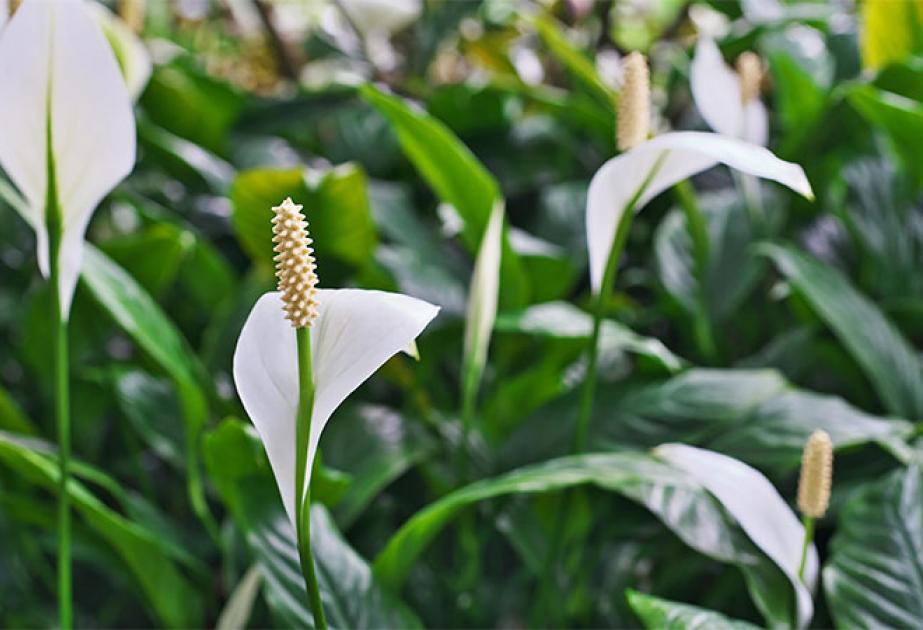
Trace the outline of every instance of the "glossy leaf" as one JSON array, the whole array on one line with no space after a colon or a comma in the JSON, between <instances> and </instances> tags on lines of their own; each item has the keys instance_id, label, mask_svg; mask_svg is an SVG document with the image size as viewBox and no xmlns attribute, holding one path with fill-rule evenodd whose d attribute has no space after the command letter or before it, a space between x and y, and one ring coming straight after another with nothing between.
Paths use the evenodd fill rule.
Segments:
<instances>
[{"instance_id":1,"label":"glossy leaf","mask_svg":"<svg viewBox=\"0 0 923 630\"><path fill-rule=\"evenodd\" d=\"M418 512L397 531L375 560L375 574L392 589L399 589L414 563L439 532L463 509L476 503L501 496L555 492L577 485L590 484L615 492L641 504L651 511L686 544L711 558L738 566L743 572L756 603L769 620L786 623L792 618L790 589L783 574L755 547L724 511L719 503L692 476L647 453L625 452L591 454L567 457L512 471L499 477L484 479L450 493Z\"/></svg>"},{"instance_id":2,"label":"glossy leaf","mask_svg":"<svg viewBox=\"0 0 923 630\"><path fill-rule=\"evenodd\" d=\"M756 630L757 627L749 623L730 619L718 612L686 604L670 601L629 589L625 594L629 604L646 628L653 630Z\"/></svg>"},{"instance_id":3,"label":"glossy leaf","mask_svg":"<svg viewBox=\"0 0 923 630\"><path fill-rule=\"evenodd\" d=\"M262 574L265 599L281 626L313 628L313 616L307 604L308 599L300 569L294 530L278 498L268 465L255 432L239 421L228 419L205 437L205 456L211 478L215 481L238 526L244 533L251 553ZM330 627L347 628L420 627L420 623L409 609L381 588L374 578L368 564L342 539L325 508L313 507L311 515L312 546L322 600Z\"/></svg>"},{"instance_id":4,"label":"glossy leaf","mask_svg":"<svg viewBox=\"0 0 923 630\"><path fill-rule=\"evenodd\" d=\"M914 627L923 616L923 476L918 465L896 471L883 479L860 488L843 507L839 515L836 533L831 543L830 558L823 575L825 589L830 608L838 627Z\"/></svg>"},{"instance_id":5,"label":"glossy leaf","mask_svg":"<svg viewBox=\"0 0 923 630\"><path fill-rule=\"evenodd\" d=\"M919 386L923 373L923 366L917 353L896 327L886 319L877 306L857 291L840 272L789 247L772 245L765 248L765 253L771 257L779 269L806 299L825 323L830 327L863 370L866 376L876 389L885 407L892 413L913 419L923 418L923 390Z\"/></svg>"}]
</instances>

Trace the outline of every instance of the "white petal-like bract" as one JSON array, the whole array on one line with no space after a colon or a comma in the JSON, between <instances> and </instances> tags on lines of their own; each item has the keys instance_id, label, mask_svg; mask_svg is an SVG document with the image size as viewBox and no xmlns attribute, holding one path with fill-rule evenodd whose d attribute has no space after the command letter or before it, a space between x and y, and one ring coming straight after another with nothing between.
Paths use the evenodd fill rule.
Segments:
<instances>
[{"instance_id":1,"label":"white petal-like bract","mask_svg":"<svg viewBox=\"0 0 923 630\"><path fill-rule=\"evenodd\" d=\"M657 455L691 476L715 497L738 523L747 535L786 575L791 581L796 595L798 627L805 627L810 621L813 614L812 598L806 583L813 589L818 577L819 561L816 549L812 543L805 565L805 584L798 576L804 532L803 526L773 485L757 470L733 458L719 453L682 444L674 443L661 445L654 450Z\"/></svg>"},{"instance_id":2,"label":"white petal-like bract","mask_svg":"<svg viewBox=\"0 0 923 630\"><path fill-rule=\"evenodd\" d=\"M342 402L392 356L408 348L438 312L438 307L412 297L394 293L353 289L323 290L319 291L319 315L311 331L312 354L315 396L310 435L305 488L309 487L312 466L321 434L331 415ZM262 296L254 306L241 332L234 355L233 371L236 387L244 407L262 439L288 515L294 525L296 441L296 416L299 394L295 328L285 319L280 293L272 292Z\"/></svg>"},{"instance_id":3,"label":"white petal-like bract","mask_svg":"<svg viewBox=\"0 0 923 630\"><path fill-rule=\"evenodd\" d=\"M50 128L59 203L63 219L59 289L63 316L67 317L82 258L83 236L94 209L107 193L132 170L135 158L135 128L131 102L112 50L99 27L88 14L83 3L75 0L40 1L26 0L0 33L0 141L0 164L29 203L27 220L37 232L39 264L46 276L49 270L48 236L45 221L48 165L47 133Z\"/></svg>"},{"instance_id":4,"label":"white petal-like bract","mask_svg":"<svg viewBox=\"0 0 923 630\"><path fill-rule=\"evenodd\" d=\"M595 174L589 186L586 213L586 224L591 284L594 292L599 292L616 229L626 205L642 186L656 163L660 162L660 166L640 196L634 209L638 211L653 198L671 186L720 163L747 174L776 181L809 198L814 198L811 188L801 166L780 159L767 149L726 136L704 132L683 131L663 134L607 161Z\"/></svg>"},{"instance_id":5,"label":"white petal-like bract","mask_svg":"<svg viewBox=\"0 0 923 630\"><path fill-rule=\"evenodd\" d=\"M375 32L391 34L404 28L416 20L422 12L422 0L341 0L341 5L348 14L353 24L364 34Z\"/></svg>"},{"instance_id":6,"label":"white petal-like bract","mask_svg":"<svg viewBox=\"0 0 923 630\"><path fill-rule=\"evenodd\" d=\"M756 97L744 105L741 101L741 91L740 80L736 72L725 64L718 47L712 39L705 37L700 37L696 45L695 53L690 68L690 84L694 102L702 117L711 128L718 133L742 139L748 142L762 146L766 146L768 142L768 114L764 104Z\"/></svg>"},{"instance_id":7,"label":"white petal-like bract","mask_svg":"<svg viewBox=\"0 0 923 630\"><path fill-rule=\"evenodd\" d=\"M503 228L505 212L503 202L496 201L492 210L480 246L471 280L469 292L464 343L465 367L472 366L480 374L486 364L488 349L497 312L503 237Z\"/></svg>"}]
</instances>

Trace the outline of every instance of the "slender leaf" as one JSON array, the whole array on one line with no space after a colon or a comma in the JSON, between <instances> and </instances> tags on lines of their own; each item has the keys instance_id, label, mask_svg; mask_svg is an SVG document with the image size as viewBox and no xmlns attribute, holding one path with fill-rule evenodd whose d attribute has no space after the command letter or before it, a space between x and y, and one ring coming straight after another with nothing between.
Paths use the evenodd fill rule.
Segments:
<instances>
[{"instance_id":1,"label":"slender leaf","mask_svg":"<svg viewBox=\"0 0 923 630\"><path fill-rule=\"evenodd\" d=\"M718 612L690 605L670 601L629 589L626 593L626 597L631 608L640 619L646 628L653 630L756 630L757 627L749 623L730 619Z\"/></svg>"}]
</instances>

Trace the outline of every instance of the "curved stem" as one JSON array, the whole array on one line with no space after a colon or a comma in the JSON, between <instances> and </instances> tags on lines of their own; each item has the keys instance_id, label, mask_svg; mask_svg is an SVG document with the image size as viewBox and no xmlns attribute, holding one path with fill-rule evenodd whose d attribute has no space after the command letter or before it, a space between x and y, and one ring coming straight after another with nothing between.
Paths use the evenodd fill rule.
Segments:
<instances>
[{"instance_id":1,"label":"curved stem","mask_svg":"<svg viewBox=\"0 0 923 630\"><path fill-rule=\"evenodd\" d=\"M313 379L310 328L296 328L299 386L299 401L296 418L296 447L295 511L298 549L300 563L316 628L326 630L327 625L315 571L310 535L310 487L305 487L315 390Z\"/></svg>"}]
</instances>

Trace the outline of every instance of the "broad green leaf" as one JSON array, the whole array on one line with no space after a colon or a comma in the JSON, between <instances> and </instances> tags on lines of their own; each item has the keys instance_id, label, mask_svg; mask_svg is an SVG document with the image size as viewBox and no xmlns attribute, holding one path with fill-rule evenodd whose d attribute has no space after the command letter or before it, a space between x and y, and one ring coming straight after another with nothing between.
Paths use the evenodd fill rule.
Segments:
<instances>
[{"instance_id":1,"label":"broad green leaf","mask_svg":"<svg viewBox=\"0 0 923 630\"><path fill-rule=\"evenodd\" d=\"M382 406L361 405L340 409L337 420L326 427L322 443L324 463L350 475L351 481L345 493L332 510L338 524L345 529L353 524L379 492L433 452L434 443L416 424L393 410Z\"/></svg>"},{"instance_id":2,"label":"broad green leaf","mask_svg":"<svg viewBox=\"0 0 923 630\"><path fill-rule=\"evenodd\" d=\"M626 593L627 601L647 629L656 630L756 630L757 626L742 621L732 620L718 612L695 606L670 601L629 589Z\"/></svg>"},{"instance_id":3,"label":"broad green leaf","mask_svg":"<svg viewBox=\"0 0 923 630\"><path fill-rule=\"evenodd\" d=\"M167 172L189 186L209 190L224 195L234 176L234 169L230 164L210 151L195 143L171 132L146 119L142 118L137 124L139 140L146 154Z\"/></svg>"},{"instance_id":4,"label":"broad green leaf","mask_svg":"<svg viewBox=\"0 0 923 630\"><path fill-rule=\"evenodd\" d=\"M496 331L515 332L538 336L573 339L589 339L592 332L592 316L567 302L548 302L517 311L501 313L496 322ZM684 366L685 361L674 354L657 339L640 335L614 320L605 320L601 331L600 352L601 356L610 357L603 362L611 361L615 354L628 352L653 361L669 372L676 372Z\"/></svg>"},{"instance_id":5,"label":"broad green leaf","mask_svg":"<svg viewBox=\"0 0 923 630\"><path fill-rule=\"evenodd\" d=\"M917 627L923 617L923 476L918 464L904 470L898 470L881 480L861 487L839 512L838 525L830 547L830 557L823 575L825 591L830 610L839 628Z\"/></svg>"},{"instance_id":6,"label":"broad green leaf","mask_svg":"<svg viewBox=\"0 0 923 630\"><path fill-rule=\"evenodd\" d=\"M915 174L918 181L923 179L923 162L920 158L919 148L923 143L923 103L897 94L880 90L870 85L856 85L847 91L848 101L864 118L884 131L908 170ZM900 1L893 4L902 4Z\"/></svg>"},{"instance_id":7,"label":"broad green leaf","mask_svg":"<svg viewBox=\"0 0 923 630\"><path fill-rule=\"evenodd\" d=\"M772 258L779 269L807 300L821 318L834 332L862 369L877 391L885 407L892 413L914 420L923 419L923 389L920 384L923 373L923 365L915 350L896 327L886 319L877 306L853 288L840 272L789 247L769 245L762 250Z\"/></svg>"},{"instance_id":8,"label":"broad green leaf","mask_svg":"<svg viewBox=\"0 0 923 630\"><path fill-rule=\"evenodd\" d=\"M377 243L377 234L371 215L365 174L356 164L347 163L325 172L297 169L254 169L240 173L235 180L230 193L233 206L232 223L241 245L259 267L267 270L272 268L272 208L279 205L286 197L291 197L296 204L303 205L319 266L319 272L323 282L326 267L329 276L330 265L338 262L360 268L370 261Z\"/></svg>"},{"instance_id":9,"label":"broad green leaf","mask_svg":"<svg viewBox=\"0 0 923 630\"><path fill-rule=\"evenodd\" d=\"M252 555L262 573L265 599L281 625L314 628L300 567L294 531L284 510L259 440L252 428L237 420L228 419L205 436L205 457L210 475L247 541ZM420 622L402 603L385 592L373 578L370 567L342 538L328 512L323 507L313 506L311 516L312 545L322 599L329 625L338 628L420 627Z\"/></svg>"},{"instance_id":10,"label":"broad green leaf","mask_svg":"<svg viewBox=\"0 0 923 630\"><path fill-rule=\"evenodd\" d=\"M463 143L443 124L426 113L414 108L402 99L367 84L360 87L360 94L389 120L407 157L442 201L454 207L463 221L462 239L470 251L477 251L488 223L490 214L496 203L502 202L500 187L494 178ZM504 229L501 269L502 303L507 304L523 304L529 292L519 256L511 248L507 234Z\"/></svg>"},{"instance_id":11,"label":"broad green leaf","mask_svg":"<svg viewBox=\"0 0 923 630\"><path fill-rule=\"evenodd\" d=\"M622 452L570 456L515 470L498 477L485 479L459 489L430 504L418 512L395 533L375 560L375 575L393 590L399 590L416 560L441 530L463 509L479 502L503 496L555 492L578 485L591 484L620 494L643 505L689 546L712 559L733 564L742 570L754 600L767 619L775 623L786 623L793 618L793 600L791 588L784 574L754 546L722 508L718 501L689 475L648 453Z\"/></svg>"},{"instance_id":12,"label":"broad green leaf","mask_svg":"<svg viewBox=\"0 0 923 630\"><path fill-rule=\"evenodd\" d=\"M914 54L923 53L923 0L864 0L861 6L861 46L863 66L867 68L877 69L893 61L900 61Z\"/></svg>"},{"instance_id":13,"label":"broad green leaf","mask_svg":"<svg viewBox=\"0 0 923 630\"><path fill-rule=\"evenodd\" d=\"M174 382L183 412L185 425L187 482L192 506L207 528L213 530L213 523L206 503L199 466L198 445L199 435L208 417L208 400L199 385L199 375L203 369L180 332L162 310L134 279L97 249L87 245L82 272L84 282L100 305L107 311L116 323Z\"/></svg>"},{"instance_id":14,"label":"broad green leaf","mask_svg":"<svg viewBox=\"0 0 923 630\"><path fill-rule=\"evenodd\" d=\"M172 553L156 531L129 520L107 506L76 479L72 478L68 484L68 491L74 508L89 528L107 542L126 565L160 623L173 628L196 627L202 624L202 608L194 586L178 569L170 557ZM0 460L29 480L53 492L57 490L59 483L59 469L56 457L39 443L25 440L0 432ZM85 464L81 464L73 471L79 475L90 468Z\"/></svg>"},{"instance_id":15,"label":"broad green leaf","mask_svg":"<svg viewBox=\"0 0 923 630\"><path fill-rule=\"evenodd\" d=\"M154 122L168 131L205 148L213 153L224 156L228 151L228 131L238 118L245 105L244 95L199 69L191 56L181 56L173 59L170 63L156 67L140 102L144 110Z\"/></svg>"}]
</instances>

